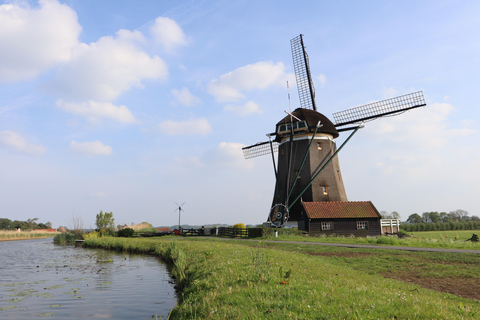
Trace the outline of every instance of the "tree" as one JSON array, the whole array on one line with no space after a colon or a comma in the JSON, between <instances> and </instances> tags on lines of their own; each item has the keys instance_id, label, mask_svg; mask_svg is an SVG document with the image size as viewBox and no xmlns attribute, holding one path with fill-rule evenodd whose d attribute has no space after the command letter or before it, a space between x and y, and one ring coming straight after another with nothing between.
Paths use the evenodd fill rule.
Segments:
<instances>
[{"instance_id":1,"label":"tree","mask_svg":"<svg viewBox=\"0 0 480 320\"><path fill-rule=\"evenodd\" d=\"M30 218L28 219L27 219L26 223L28 231L29 230L33 230L35 229L37 225L37 220L38 222L39 218Z\"/></svg>"},{"instance_id":2,"label":"tree","mask_svg":"<svg viewBox=\"0 0 480 320\"><path fill-rule=\"evenodd\" d=\"M96 215L96 222L97 230L102 233L112 233L115 229L115 225L113 216L113 212L107 212L103 213L103 211L100 211L100 213Z\"/></svg>"},{"instance_id":3,"label":"tree","mask_svg":"<svg viewBox=\"0 0 480 320\"><path fill-rule=\"evenodd\" d=\"M398 212L394 211L389 214L389 213L385 211L381 211L380 213L383 219L401 219L400 214Z\"/></svg>"},{"instance_id":4,"label":"tree","mask_svg":"<svg viewBox=\"0 0 480 320\"><path fill-rule=\"evenodd\" d=\"M408 223L414 224L421 223L423 220L421 216L419 214L415 213L411 215L410 215L407 220Z\"/></svg>"},{"instance_id":5,"label":"tree","mask_svg":"<svg viewBox=\"0 0 480 320\"><path fill-rule=\"evenodd\" d=\"M439 222L441 221L440 214L437 212L425 212L422 214L423 222L428 223L428 222L435 223Z\"/></svg>"},{"instance_id":6,"label":"tree","mask_svg":"<svg viewBox=\"0 0 480 320\"><path fill-rule=\"evenodd\" d=\"M11 230L13 227L12 223L13 224L11 220L7 218L0 218L0 230Z\"/></svg>"},{"instance_id":7,"label":"tree","mask_svg":"<svg viewBox=\"0 0 480 320\"><path fill-rule=\"evenodd\" d=\"M440 212L439 215L441 221L444 222L448 222L449 218L447 213L445 212Z\"/></svg>"},{"instance_id":8,"label":"tree","mask_svg":"<svg viewBox=\"0 0 480 320\"><path fill-rule=\"evenodd\" d=\"M459 210L452 211L448 213L449 218L453 219L455 221L464 220L468 220L468 212L464 210L458 209Z\"/></svg>"},{"instance_id":9,"label":"tree","mask_svg":"<svg viewBox=\"0 0 480 320\"><path fill-rule=\"evenodd\" d=\"M84 228L83 220L81 216L76 216L74 212L73 211L72 216L69 221L66 221L69 223L68 226L70 230L72 230L76 238L80 239ZM98 215L97 218L98 220Z\"/></svg>"}]
</instances>

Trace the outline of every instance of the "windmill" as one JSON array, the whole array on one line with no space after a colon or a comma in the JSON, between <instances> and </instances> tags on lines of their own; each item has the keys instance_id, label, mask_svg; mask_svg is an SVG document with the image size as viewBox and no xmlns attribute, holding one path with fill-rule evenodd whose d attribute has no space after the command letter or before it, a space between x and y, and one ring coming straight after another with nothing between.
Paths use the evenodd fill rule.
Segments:
<instances>
[{"instance_id":1,"label":"windmill","mask_svg":"<svg viewBox=\"0 0 480 320\"><path fill-rule=\"evenodd\" d=\"M301 205L299 200L314 202L329 201L348 201L344 186L337 154L358 130L363 126L363 122L373 120L381 117L397 115L412 109L425 106L423 91L416 92L334 113L334 123L321 113L317 111L315 100L315 91L309 67L309 59L304 46L302 33L290 41L297 86L301 106L290 113L286 111L287 115L276 124L275 132L267 134L268 141L242 148L245 158L249 159L271 153L276 181L274 194L268 220L272 226L279 227L285 226L288 220L293 221L301 221ZM352 131L348 137L337 150L335 140L340 132ZM277 156L278 168L275 160L275 152Z\"/></svg>"},{"instance_id":2,"label":"windmill","mask_svg":"<svg viewBox=\"0 0 480 320\"><path fill-rule=\"evenodd\" d=\"M178 222L179 228L179 232L181 235L181 226L180 222L181 216L181 211L183 210L182 207L185 203L185 202L180 205L177 205L179 204L175 202L178 208L174 211L174 212L178 211L179 215L179 224Z\"/></svg>"}]
</instances>

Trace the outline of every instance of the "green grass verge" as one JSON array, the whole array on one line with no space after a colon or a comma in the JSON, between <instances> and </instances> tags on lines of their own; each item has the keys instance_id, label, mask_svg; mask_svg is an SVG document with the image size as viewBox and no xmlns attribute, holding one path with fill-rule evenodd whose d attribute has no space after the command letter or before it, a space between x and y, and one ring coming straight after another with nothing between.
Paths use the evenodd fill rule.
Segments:
<instances>
[{"instance_id":1,"label":"green grass verge","mask_svg":"<svg viewBox=\"0 0 480 320\"><path fill-rule=\"evenodd\" d=\"M442 231L420 232L414 232L408 233L411 237L400 238L395 236L361 237L347 236L349 237L337 236L321 236L315 237L286 234L279 233L278 238L269 235L264 239L276 241L295 241L306 242L329 243L360 244L390 246L420 247L423 248L444 248L457 249L480 250L480 242L464 241L469 238L476 232L480 235L480 230L464 231Z\"/></svg>"},{"instance_id":2,"label":"green grass verge","mask_svg":"<svg viewBox=\"0 0 480 320\"><path fill-rule=\"evenodd\" d=\"M416 285L382 277L368 263L353 265L341 260L320 256L307 255L296 248L278 244L267 244L263 241L230 241L214 239L185 239L174 240L166 238L149 239L105 238L85 240L84 246L95 247L141 253L152 253L161 257L168 263L180 289L178 306L172 311L171 319L440 319L478 319L480 312L480 303L475 300L466 299L453 295L426 289ZM383 261L381 269L396 268L387 261ZM404 265L409 264L408 258Z\"/></svg>"},{"instance_id":3,"label":"green grass verge","mask_svg":"<svg viewBox=\"0 0 480 320\"><path fill-rule=\"evenodd\" d=\"M474 233L480 236L480 230L449 230L447 231L429 231L409 232L408 234L415 237L429 239L450 240L455 240L461 242L471 238ZM480 249L480 244L477 243L477 245Z\"/></svg>"}]
</instances>

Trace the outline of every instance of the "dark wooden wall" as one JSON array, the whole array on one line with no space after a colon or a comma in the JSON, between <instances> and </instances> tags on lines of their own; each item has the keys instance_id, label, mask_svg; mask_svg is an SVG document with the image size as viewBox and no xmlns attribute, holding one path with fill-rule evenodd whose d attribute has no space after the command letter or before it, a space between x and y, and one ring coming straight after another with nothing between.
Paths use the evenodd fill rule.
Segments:
<instances>
[{"instance_id":1,"label":"dark wooden wall","mask_svg":"<svg viewBox=\"0 0 480 320\"><path fill-rule=\"evenodd\" d=\"M308 229L310 235L321 235L319 234L333 235L331 234L346 236L350 235L354 235L358 237L375 236L381 235L381 226L380 219L372 218L353 218L349 219L345 218L346 219L312 219L308 223L309 231ZM333 222L334 226L334 230L325 231L321 230L321 222ZM357 221L368 221L368 230L357 230Z\"/></svg>"}]
</instances>

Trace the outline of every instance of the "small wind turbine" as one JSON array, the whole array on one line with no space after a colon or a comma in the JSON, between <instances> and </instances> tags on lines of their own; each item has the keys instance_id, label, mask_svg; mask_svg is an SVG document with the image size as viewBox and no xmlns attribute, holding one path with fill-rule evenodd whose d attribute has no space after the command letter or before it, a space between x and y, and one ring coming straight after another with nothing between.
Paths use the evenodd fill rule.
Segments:
<instances>
[{"instance_id":1,"label":"small wind turbine","mask_svg":"<svg viewBox=\"0 0 480 320\"><path fill-rule=\"evenodd\" d=\"M179 233L181 233L181 227L180 222L182 207L185 203L185 202L180 205L177 205L179 204L175 202L178 207L174 212L178 211L179 213L179 224L178 222L179 228Z\"/></svg>"}]
</instances>

